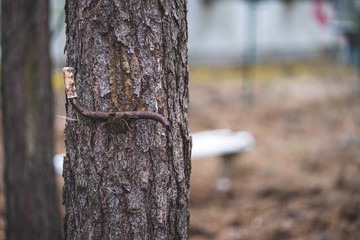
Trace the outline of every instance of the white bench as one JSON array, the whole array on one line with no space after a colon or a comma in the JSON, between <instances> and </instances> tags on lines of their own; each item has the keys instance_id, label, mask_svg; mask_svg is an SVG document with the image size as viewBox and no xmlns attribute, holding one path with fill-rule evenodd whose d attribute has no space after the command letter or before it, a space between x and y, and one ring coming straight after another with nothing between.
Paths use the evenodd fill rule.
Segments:
<instances>
[{"instance_id":1,"label":"white bench","mask_svg":"<svg viewBox=\"0 0 360 240\"><path fill-rule=\"evenodd\" d=\"M233 132L229 129L218 129L191 134L193 142L192 155L192 160L214 156L218 156L222 157L224 163L222 176L218 179L216 188L219 190L229 190L231 186L230 177L232 168L233 168L232 164L234 157L238 154L252 150L255 146L255 141L253 136L251 133L244 131L237 132ZM55 170L58 174L62 174L63 168L63 162L64 154L58 154L53 157L53 162Z\"/></svg>"},{"instance_id":2,"label":"white bench","mask_svg":"<svg viewBox=\"0 0 360 240\"><path fill-rule=\"evenodd\" d=\"M223 163L221 176L217 179L215 188L219 191L229 191L231 188L231 180L230 178L234 170L233 163L237 156L242 153L247 152L251 150L255 147L255 140L253 136L250 132L243 131L237 132L233 132L229 129L221 129L217 130L213 130L202 132L192 134L193 140L192 159L194 160L200 158L210 157L215 156L221 156Z\"/></svg>"},{"instance_id":3,"label":"white bench","mask_svg":"<svg viewBox=\"0 0 360 240\"><path fill-rule=\"evenodd\" d=\"M208 157L213 156L221 156L230 155L238 153L245 152L249 151L253 149L255 145L255 141L253 136L251 133L244 131L237 132L233 132L229 129L220 129L214 130L200 132L192 134L193 145L192 152L192 159Z\"/></svg>"}]
</instances>

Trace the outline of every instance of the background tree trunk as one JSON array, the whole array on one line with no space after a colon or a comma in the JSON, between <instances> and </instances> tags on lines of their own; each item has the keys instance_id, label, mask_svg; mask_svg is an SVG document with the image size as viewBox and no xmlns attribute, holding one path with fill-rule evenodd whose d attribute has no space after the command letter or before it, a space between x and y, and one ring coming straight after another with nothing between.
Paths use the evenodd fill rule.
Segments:
<instances>
[{"instance_id":1,"label":"background tree trunk","mask_svg":"<svg viewBox=\"0 0 360 240\"><path fill-rule=\"evenodd\" d=\"M5 154L5 174L7 213L7 239L61 239L61 228L53 166L52 167L53 147L53 117L52 92L50 78L51 65L49 55L48 0L2 0L2 88L3 119Z\"/></svg>"},{"instance_id":2,"label":"background tree trunk","mask_svg":"<svg viewBox=\"0 0 360 240\"><path fill-rule=\"evenodd\" d=\"M159 123L151 120L119 121L104 122L91 120L78 114L71 105L67 103L67 115L71 118L77 118L79 121L67 121L65 132L67 154L64 161L64 173L65 183L63 195L66 208L65 225L65 239L188 239L189 214L190 142L187 119L188 89L186 0L148 0L110 1L66 0L67 43L67 65L74 68L78 99L83 106L93 111L127 111L145 110L159 113L168 118L171 124L171 133Z\"/></svg>"}]
</instances>

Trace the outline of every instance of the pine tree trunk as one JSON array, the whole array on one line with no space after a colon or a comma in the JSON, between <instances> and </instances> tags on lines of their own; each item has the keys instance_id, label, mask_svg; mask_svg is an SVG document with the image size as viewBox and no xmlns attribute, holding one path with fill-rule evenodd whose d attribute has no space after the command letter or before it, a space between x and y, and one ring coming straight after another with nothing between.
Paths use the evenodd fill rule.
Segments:
<instances>
[{"instance_id":1,"label":"pine tree trunk","mask_svg":"<svg viewBox=\"0 0 360 240\"><path fill-rule=\"evenodd\" d=\"M52 162L53 152L53 117L52 94L50 79L51 65L49 55L48 0L2 0L2 88L3 123L4 131L6 202L7 222L7 239L35 239L40 240L61 239L61 228L57 197L57 193Z\"/></svg>"},{"instance_id":2,"label":"pine tree trunk","mask_svg":"<svg viewBox=\"0 0 360 240\"><path fill-rule=\"evenodd\" d=\"M166 117L171 125L171 131L167 131L159 122L142 119L134 120L102 121L90 119L79 114L68 101L67 106L67 116L79 120L75 121L68 120L65 128L67 153L64 162L64 174L65 184L63 194L66 211L64 233L66 239L187 239L189 222L189 182L191 166L190 159L191 143L188 130L187 116L188 94L187 43L186 0L148 0L110 1L66 0L67 46L67 65L74 68L78 100L82 106L92 111L133 111L144 110L158 113Z\"/></svg>"}]
</instances>

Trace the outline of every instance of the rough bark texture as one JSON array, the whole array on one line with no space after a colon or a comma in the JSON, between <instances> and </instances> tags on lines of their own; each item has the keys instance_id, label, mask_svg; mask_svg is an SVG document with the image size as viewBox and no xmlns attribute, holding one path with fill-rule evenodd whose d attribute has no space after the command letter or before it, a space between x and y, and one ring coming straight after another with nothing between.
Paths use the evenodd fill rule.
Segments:
<instances>
[{"instance_id":1,"label":"rough bark texture","mask_svg":"<svg viewBox=\"0 0 360 240\"><path fill-rule=\"evenodd\" d=\"M48 22L48 0L2 0L2 88L2 94L5 158L5 174L7 213L7 239L61 239L61 228L53 166L52 167L53 147L53 117L52 94L50 79L49 39Z\"/></svg>"},{"instance_id":2,"label":"rough bark texture","mask_svg":"<svg viewBox=\"0 0 360 240\"><path fill-rule=\"evenodd\" d=\"M130 0L126 1L88 0L66 0L67 46L67 65L74 68L78 100L83 106L92 111L128 111L145 110L159 113L167 117L171 124L171 133L159 123L151 120L117 121L102 122L89 119L77 113L71 104L67 104L67 116L79 121L67 121L65 132L67 152L64 163L64 174L65 182L63 197L66 208L65 225L65 239L188 239L190 158L191 143L188 130L187 115L188 93L187 46L186 0Z\"/></svg>"}]
</instances>

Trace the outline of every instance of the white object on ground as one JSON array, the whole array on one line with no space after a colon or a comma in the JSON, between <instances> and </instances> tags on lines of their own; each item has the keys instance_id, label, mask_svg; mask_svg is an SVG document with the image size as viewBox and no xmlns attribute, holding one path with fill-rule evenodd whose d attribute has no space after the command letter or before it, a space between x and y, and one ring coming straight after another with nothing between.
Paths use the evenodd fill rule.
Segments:
<instances>
[{"instance_id":1,"label":"white object on ground","mask_svg":"<svg viewBox=\"0 0 360 240\"><path fill-rule=\"evenodd\" d=\"M227 177L221 177L217 179L215 187L216 190L222 192L226 192L230 190L232 185L231 179Z\"/></svg>"},{"instance_id":2,"label":"white object on ground","mask_svg":"<svg viewBox=\"0 0 360 240\"><path fill-rule=\"evenodd\" d=\"M205 157L226 155L229 154L249 151L254 148L255 144L255 140L253 136L250 132L243 131L237 132L233 132L229 129L221 129L217 130L213 130L196 133L192 134L193 143L192 154L192 159Z\"/></svg>"},{"instance_id":3,"label":"white object on ground","mask_svg":"<svg viewBox=\"0 0 360 240\"><path fill-rule=\"evenodd\" d=\"M56 154L53 158L53 162L54 168L56 173L61 174L62 174L63 168L63 162L65 154L66 153L62 153L60 154Z\"/></svg>"}]
</instances>

